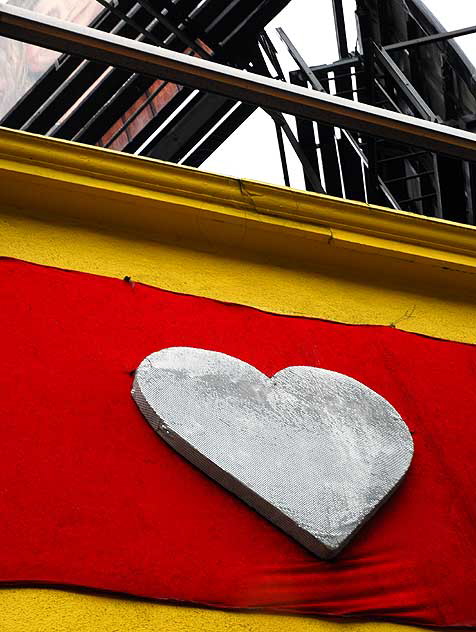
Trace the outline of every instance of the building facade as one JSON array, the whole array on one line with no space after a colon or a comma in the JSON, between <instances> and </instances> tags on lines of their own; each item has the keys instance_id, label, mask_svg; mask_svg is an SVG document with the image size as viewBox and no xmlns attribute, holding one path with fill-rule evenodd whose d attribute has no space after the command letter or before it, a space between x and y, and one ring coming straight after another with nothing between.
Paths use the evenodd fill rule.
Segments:
<instances>
[{"instance_id":1,"label":"building facade","mask_svg":"<svg viewBox=\"0 0 476 632\"><path fill-rule=\"evenodd\" d=\"M474 475L473 380L476 373L475 228L318 194L225 177L93 147L2 129L0 133L0 178L3 388L0 467L2 522L0 581L1 629L10 632L29 630L251 630L335 631L338 626L358 632L378 628L394 632L406 626L476 626L472 564L475 545L472 494ZM405 479L395 494L334 561L319 560L176 454L145 423L130 395L135 369L146 355L168 346L192 346L224 352L249 362L268 375L293 364L337 370L370 386L398 409L412 433L416 454Z\"/></svg>"}]
</instances>

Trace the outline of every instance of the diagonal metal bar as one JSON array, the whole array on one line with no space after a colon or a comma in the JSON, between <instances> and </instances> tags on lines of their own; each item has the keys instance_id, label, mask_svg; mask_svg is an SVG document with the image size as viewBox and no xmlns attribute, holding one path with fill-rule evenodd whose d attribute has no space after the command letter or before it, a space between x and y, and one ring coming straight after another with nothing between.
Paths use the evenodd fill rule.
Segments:
<instances>
[{"instance_id":1,"label":"diagonal metal bar","mask_svg":"<svg viewBox=\"0 0 476 632\"><path fill-rule=\"evenodd\" d=\"M321 92L325 92L324 87L314 74L291 41L282 28L277 28L278 33L288 49L295 62L308 79L314 89ZM369 166L369 161L365 153L351 134L346 130L342 128L342 132L360 159L368 170ZM401 209L397 201L381 178L377 176L378 185L393 207L399 209Z\"/></svg>"},{"instance_id":2,"label":"diagonal metal bar","mask_svg":"<svg viewBox=\"0 0 476 632\"><path fill-rule=\"evenodd\" d=\"M377 61L389 74L396 83L404 95L408 103L414 107L414 108L421 117L429 121L437 121L439 120L409 80L390 56L387 51L379 47L374 41L374 51Z\"/></svg>"},{"instance_id":3,"label":"diagonal metal bar","mask_svg":"<svg viewBox=\"0 0 476 632\"><path fill-rule=\"evenodd\" d=\"M275 72L277 78L282 81L286 81L285 76L278 59L277 52L272 41L266 32L267 31L262 31L258 37L258 41L265 54L269 60Z\"/></svg>"},{"instance_id":4,"label":"diagonal metal bar","mask_svg":"<svg viewBox=\"0 0 476 632\"><path fill-rule=\"evenodd\" d=\"M166 87L168 83L163 82L154 90L151 93L141 104L124 122L116 131L107 142L104 147L108 148L114 143L127 128L154 100Z\"/></svg>"},{"instance_id":5,"label":"diagonal metal bar","mask_svg":"<svg viewBox=\"0 0 476 632\"><path fill-rule=\"evenodd\" d=\"M130 17L124 12L120 9L116 7L116 5L108 0L95 0L105 8L122 20L128 24L137 31L143 35L143 36L159 46L163 46L163 42L147 29L138 24Z\"/></svg>"},{"instance_id":6,"label":"diagonal metal bar","mask_svg":"<svg viewBox=\"0 0 476 632\"><path fill-rule=\"evenodd\" d=\"M68 23L9 5L0 5L0 35L94 60L135 72L223 95L228 97L336 126L351 129L403 143L417 146L472 161L476 160L476 136L469 132L382 109L372 106L293 85L219 64L156 47L78 25Z\"/></svg>"},{"instance_id":7,"label":"diagonal metal bar","mask_svg":"<svg viewBox=\"0 0 476 632\"><path fill-rule=\"evenodd\" d=\"M276 30L284 44L285 44L291 56L300 69L304 74L314 90L325 93L326 91L322 84L312 71L290 39L282 28L278 27Z\"/></svg>"},{"instance_id":8,"label":"diagonal metal bar","mask_svg":"<svg viewBox=\"0 0 476 632\"><path fill-rule=\"evenodd\" d=\"M281 128L302 164L304 172L310 183L314 192L325 193L325 191L321 183L319 178L307 156L302 151L299 142L296 138L290 126L281 112L273 112L272 110L266 109L267 114L269 114L276 124Z\"/></svg>"},{"instance_id":9,"label":"diagonal metal bar","mask_svg":"<svg viewBox=\"0 0 476 632\"><path fill-rule=\"evenodd\" d=\"M279 148L283 170L284 180L289 182L289 175L287 171L286 157L282 134L284 132L295 153L300 161L305 175L312 191L323 193L325 192L320 179L318 171L314 167L309 159L282 113L264 108L264 110L275 122L278 139ZM281 81L285 81L285 77L276 54L273 43L264 30L260 36L260 42L264 52L268 57L276 72ZM261 53L261 57L264 65L263 70L267 67Z\"/></svg>"},{"instance_id":10,"label":"diagonal metal bar","mask_svg":"<svg viewBox=\"0 0 476 632\"><path fill-rule=\"evenodd\" d=\"M189 37L186 32L181 30L176 26L158 10L157 10L146 0L137 0L138 3L152 16L186 45L197 53L202 58L207 59L211 59L212 57L200 44Z\"/></svg>"},{"instance_id":11,"label":"diagonal metal bar","mask_svg":"<svg viewBox=\"0 0 476 632\"><path fill-rule=\"evenodd\" d=\"M278 145L281 163L283 175L283 179L286 186L290 186L290 182L289 171L287 163L283 137L283 133L282 129L279 124L275 120L275 125Z\"/></svg>"}]
</instances>

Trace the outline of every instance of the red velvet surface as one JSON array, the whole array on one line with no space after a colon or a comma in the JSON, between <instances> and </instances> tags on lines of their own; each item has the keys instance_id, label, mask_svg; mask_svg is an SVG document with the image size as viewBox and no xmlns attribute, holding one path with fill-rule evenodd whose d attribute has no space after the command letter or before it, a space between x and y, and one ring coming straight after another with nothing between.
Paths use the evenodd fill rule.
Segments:
<instances>
[{"instance_id":1,"label":"red velvet surface","mask_svg":"<svg viewBox=\"0 0 476 632\"><path fill-rule=\"evenodd\" d=\"M0 539L0 581L73 585L225 607L256 608L340 616L346 615L439 625L476 625L476 575L473 569L476 550L476 438L474 413L476 408L476 347L426 338L383 327L342 325L310 319L285 317L116 280L37 266L17 261L0 261L1 310ZM270 375L288 365L307 364L339 371L362 381L388 399L402 415L414 434L415 456L405 483L334 562L320 561L182 459L153 433L130 397L131 371L150 352L178 344L229 352Z\"/></svg>"}]
</instances>

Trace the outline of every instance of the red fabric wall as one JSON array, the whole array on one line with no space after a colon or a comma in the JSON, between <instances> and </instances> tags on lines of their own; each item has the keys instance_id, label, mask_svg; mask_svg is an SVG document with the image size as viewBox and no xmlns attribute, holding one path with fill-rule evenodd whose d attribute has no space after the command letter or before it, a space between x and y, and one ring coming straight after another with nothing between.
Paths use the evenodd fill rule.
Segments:
<instances>
[{"instance_id":1,"label":"red fabric wall","mask_svg":"<svg viewBox=\"0 0 476 632\"><path fill-rule=\"evenodd\" d=\"M476 547L476 436L474 414L476 407L476 347L426 338L383 327L346 325L273 315L248 308L158 290L138 284L42 267L4 259L0 262L1 320L0 529L0 580L85 586L158 598L242 608L248 607L340 616L344 615L440 625L476 625L476 575L473 570ZM408 475L399 490L334 562L320 561L182 459L153 433L130 398L131 371L150 352L175 344L223 351L249 362L269 375L290 364L308 364L339 371L362 381L388 399L408 423L415 441L415 456Z\"/></svg>"}]
</instances>

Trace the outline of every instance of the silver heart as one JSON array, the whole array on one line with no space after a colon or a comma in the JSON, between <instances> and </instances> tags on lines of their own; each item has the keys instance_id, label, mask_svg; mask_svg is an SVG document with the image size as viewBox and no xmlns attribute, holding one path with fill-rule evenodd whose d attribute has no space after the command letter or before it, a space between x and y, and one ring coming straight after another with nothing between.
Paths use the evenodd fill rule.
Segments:
<instances>
[{"instance_id":1,"label":"silver heart","mask_svg":"<svg viewBox=\"0 0 476 632\"><path fill-rule=\"evenodd\" d=\"M361 383L340 373L307 366L288 367L269 378L252 366L226 354L186 347L172 347L147 356L136 371L132 394L138 406L153 429L179 453L317 555L326 558L334 557L352 536L394 490L410 465L413 452L413 441L408 428L395 409L382 397Z\"/></svg>"}]
</instances>

